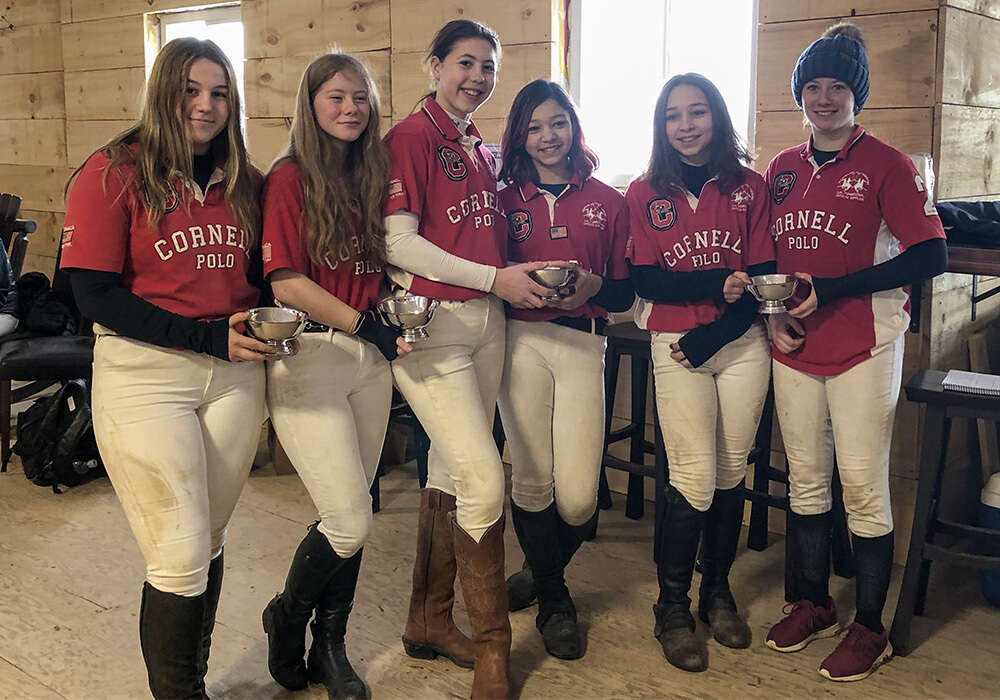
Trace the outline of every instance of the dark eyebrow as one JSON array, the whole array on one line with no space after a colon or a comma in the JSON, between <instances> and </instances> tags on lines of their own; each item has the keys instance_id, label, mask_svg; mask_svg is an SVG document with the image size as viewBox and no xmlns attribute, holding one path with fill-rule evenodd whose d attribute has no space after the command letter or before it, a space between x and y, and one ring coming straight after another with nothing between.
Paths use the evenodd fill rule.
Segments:
<instances>
[{"instance_id":1,"label":"dark eyebrow","mask_svg":"<svg viewBox=\"0 0 1000 700\"><path fill-rule=\"evenodd\" d=\"M211 87L212 90L224 89L228 89L230 87L226 84L221 84ZM188 78L186 82L190 85L201 87L201 85L198 81Z\"/></svg>"}]
</instances>

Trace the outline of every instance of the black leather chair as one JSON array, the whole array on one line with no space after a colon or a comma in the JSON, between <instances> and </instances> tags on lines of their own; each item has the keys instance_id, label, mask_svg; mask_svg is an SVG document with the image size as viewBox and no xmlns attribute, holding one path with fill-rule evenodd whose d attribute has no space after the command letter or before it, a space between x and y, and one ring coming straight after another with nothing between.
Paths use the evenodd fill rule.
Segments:
<instances>
[{"instance_id":1,"label":"black leather chair","mask_svg":"<svg viewBox=\"0 0 1000 700\"><path fill-rule=\"evenodd\" d=\"M93 339L86 327L87 335L33 337L18 333L0 342L0 447L1 471L5 470L10 456L11 406L27 399L55 384L74 379L90 379L93 359ZM28 235L35 231L35 222L16 219L21 199L12 195L0 195L0 237L8 250L15 278L20 276L28 243ZM68 276L59 270L57 257L52 289L71 299ZM15 381L27 383L13 390L11 383Z\"/></svg>"}]
</instances>

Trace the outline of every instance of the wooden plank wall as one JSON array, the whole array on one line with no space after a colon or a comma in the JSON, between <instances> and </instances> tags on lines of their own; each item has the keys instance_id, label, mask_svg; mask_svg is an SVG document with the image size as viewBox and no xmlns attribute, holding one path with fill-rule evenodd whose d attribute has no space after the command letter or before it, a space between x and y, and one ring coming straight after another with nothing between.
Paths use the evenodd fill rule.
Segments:
<instances>
[{"instance_id":1,"label":"wooden plank wall","mask_svg":"<svg viewBox=\"0 0 1000 700\"><path fill-rule=\"evenodd\" d=\"M858 119L870 132L907 153L927 152L934 155L937 200L1000 197L1000 141L997 137L1000 119L1000 0L759 0L755 156L760 171L778 151L805 140L809 134L791 96L790 77L799 53L832 23L850 18L865 31L871 74L871 95ZM945 274L924 286L920 334L907 333L903 375L907 377L920 368L968 367L967 338L971 332L995 321L1000 313L1000 299L981 304L975 324L969 317L970 276ZM898 406L890 470L897 527L897 545L905 545L911 518L922 413L903 399ZM951 445L951 468L957 472L968 469L971 462L965 432L957 429ZM778 451L774 459L783 465L783 455ZM897 546L897 559L906 551Z\"/></svg>"},{"instance_id":2,"label":"wooden plank wall","mask_svg":"<svg viewBox=\"0 0 1000 700\"><path fill-rule=\"evenodd\" d=\"M0 30L0 142L6 146L0 153L0 191L12 191L24 196L23 215L37 220L40 232L31 240L26 267L52 274L64 209L63 187L70 174L93 150L136 118L145 78L144 13L206 6L206 0L6 0L2 13L13 27ZM488 140L498 141L504 116L516 90L527 80L555 75L558 1L552 0L516 0L504 3L476 0L445 2L434 0L377 0L361 3L350 0L242 0L245 39L245 96L248 142L258 167L266 168L285 142L300 74L312 57L332 47L357 54L369 64L381 91L384 130L407 115L419 96L430 87L421 60L434 31L450 18L467 17L483 20L497 30L505 47L496 95L482 110L480 124Z\"/></svg>"}]
</instances>

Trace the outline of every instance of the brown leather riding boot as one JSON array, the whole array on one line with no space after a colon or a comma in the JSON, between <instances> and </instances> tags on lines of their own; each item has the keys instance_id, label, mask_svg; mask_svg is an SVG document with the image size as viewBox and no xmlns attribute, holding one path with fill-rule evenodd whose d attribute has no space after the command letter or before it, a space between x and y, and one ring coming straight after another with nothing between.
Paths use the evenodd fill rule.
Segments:
<instances>
[{"instance_id":1,"label":"brown leather riding boot","mask_svg":"<svg viewBox=\"0 0 1000 700\"><path fill-rule=\"evenodd\" d=\"M413 574L413 585L408 620L402 640L405 651L411 657L427 659L443 656L462 668L474 668L475 650L472 640L457 628L452 617L456 571L455 546L452 526L448 516L456 507L456 498L434 488L424 488L421 493L417 548Z\"/></svg>"},{"instance_id":2,"label":"brown leather riding boot","mask_svg":"<svg viewBox=\"0 0 1000 700\"><path fill-rule=\"evenodd\" d=\"M475 668L471 699L476 700L505 700L511 697L509 670L509 660L511 645L511 629L508 616L504 566L503 518L492 525L477 544L456 522L452 512L456 559L475 646Z\"/></svg>"}]
</instances>

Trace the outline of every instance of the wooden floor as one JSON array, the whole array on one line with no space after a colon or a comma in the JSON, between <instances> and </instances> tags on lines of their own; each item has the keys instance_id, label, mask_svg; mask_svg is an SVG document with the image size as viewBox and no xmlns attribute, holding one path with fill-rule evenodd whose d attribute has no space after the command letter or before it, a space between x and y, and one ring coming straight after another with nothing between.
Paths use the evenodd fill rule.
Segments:
<instances>
[{"instance_id":1,"label":"wooden floor","mask_svg":"<svg viewBox=\"0 0 1000 700\"><path fill-rule=\"evenodd\" d=\"M838 684L823 680L815 671L836 640L820 640L798 654L781 655L762 646L763 635L782 610L782 541L762 553L741 549L734 571L734 590L754 632L750 650L728 650L709 640L710 671L690 675L668 666L652 633L651 607L657 592L651 555L651 508L642 522L623 517L623 498L619 497L613 510L602 513L598 539L585 543L567 573L589 644L584 659L566 663L545 655L531 610L513 614L512 676L520 698L754 698L835 696L849 698L997 697L1000 692L1000 612L984 604L971 571L936 569L932 577L928 616L914 623L919 646L908 658L897 658L864 683ZM14 466L14 472L0 475L0 698L145 698L148 694L137 638L137 614L143 564L108 481L103 479L58 495L28 483ZM281 584L292 552L315 511L296 476L277 476L265 469L253 473L235 514L226 551L226 576L212 652L208 689L214 698L325 698L321 686L293 694L278 687L268 676L260 611ZM407 607L419 499L414 474L403 469L383 479L383 506L366 552L348 638L349 655L377 698L466 698L473 675L444 661L424 662L405 657L399 639ZM833 591L845 621L853 606L853 583L834 578ZM519 567L522 560L511 527L507 527L507 570ZM890 612L898 589L898 570L890 596ZM465 627L464 608L456 616Z\"/></svg>"}]
</instances>

